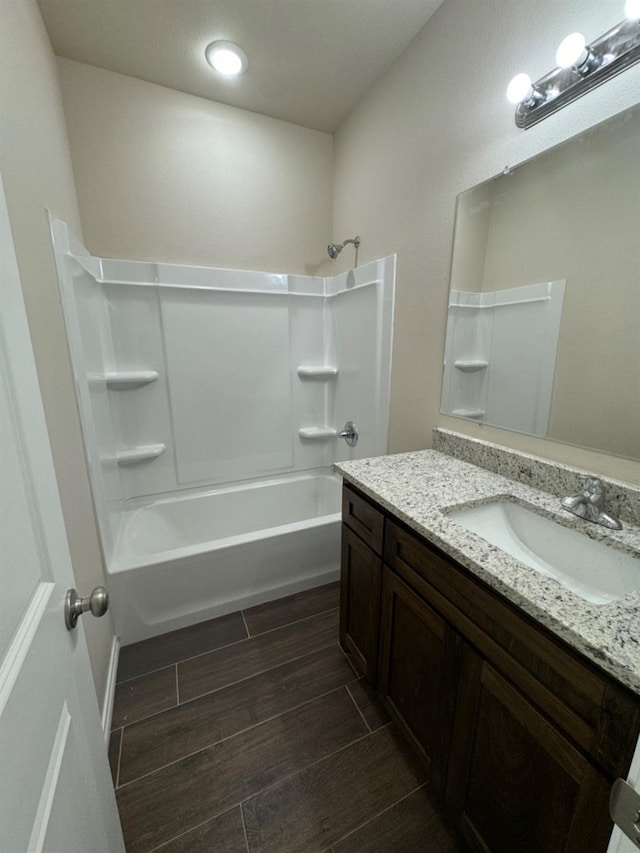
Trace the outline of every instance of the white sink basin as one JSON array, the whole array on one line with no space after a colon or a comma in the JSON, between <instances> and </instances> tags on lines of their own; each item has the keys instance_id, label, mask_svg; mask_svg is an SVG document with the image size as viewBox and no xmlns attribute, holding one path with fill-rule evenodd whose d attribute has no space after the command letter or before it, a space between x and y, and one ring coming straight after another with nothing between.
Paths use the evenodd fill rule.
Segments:
<instances>
[{"instance_id":1,"label":"white sink basin","mask_svg":"<svg viewBox=\"0 0 640 853\"><path fill-rule=\"evenodd\" d=\"M559 583L593 604L604 604L620 599L633 590L640 589L640 559L590 538L572 529L567 528L531 510L506 500L502 500L469 509L455 510L447 514L450 518L543 575L556 579Z\"/></svg>"}]
</instances>

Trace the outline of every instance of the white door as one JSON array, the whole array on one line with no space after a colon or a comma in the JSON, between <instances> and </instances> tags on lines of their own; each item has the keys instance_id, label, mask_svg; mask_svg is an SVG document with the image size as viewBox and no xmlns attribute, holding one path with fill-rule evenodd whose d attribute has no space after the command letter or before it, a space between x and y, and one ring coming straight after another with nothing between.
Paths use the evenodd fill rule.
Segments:
<instances>
[{"instance_id":1,"label":"white door","mask_svg":"<svg viewBox=\"0 0 640 853\"><path fill-rule=\"evenodd\" d=\"M52 853L115 853L124 849L82 625L68 632L64 624L63 606L66 589L75 586L33 357L4 194L0 183L0 853L20 853L43 850Z\"/></svg>"}]
</instances>

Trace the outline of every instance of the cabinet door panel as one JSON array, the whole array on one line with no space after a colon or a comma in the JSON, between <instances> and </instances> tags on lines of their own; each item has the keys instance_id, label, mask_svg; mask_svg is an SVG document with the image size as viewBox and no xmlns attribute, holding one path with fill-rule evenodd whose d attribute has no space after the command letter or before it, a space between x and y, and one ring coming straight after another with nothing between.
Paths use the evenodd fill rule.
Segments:
<instances>
[{"instance_id":1,"label":"cabinet door panel","mask_svg":"<svg viewBox=\"0 0 640 853\"><path fill-rule=\"evenodd\" d=\"M355 665L371 683L375 683L377 664L378 631L380 608L381 559L343 523L342 530L340 636L341 645L347 653L351 655Z\"/></svg>"},{"instance_id":2,"label":"cabinet door panel","mask_svg":"<svg viewBox=\"0 0 640 853\"><path fill-rule=\"evenodd\" d=\"M431 765L431 776L436 787L443 789L445 778L458 668L460 642L448 624L429 607L386 566L383 571L382 615L379 689L397 720Z\"/></svg>"},{"instance_id":3,"label":"cabinet door panel","mask_svg":"<svg viewBox=\"0 0 640 853\"><path fill-rule=\"evenodd\" d=\"M571 839L587 817L587 809L599 808L600 814L589 815L593 834L590 841L589 851L605 850L609 827L608 816L602 802L589 805L583 791L596 787L595 772L586 759L527 700L470 648L465 647L459 697L454 728L452 757L447 785L447 798L460 814L463 829L478 846L496 853L557 853L575 849Z\"/></svg>"}]
</instances>

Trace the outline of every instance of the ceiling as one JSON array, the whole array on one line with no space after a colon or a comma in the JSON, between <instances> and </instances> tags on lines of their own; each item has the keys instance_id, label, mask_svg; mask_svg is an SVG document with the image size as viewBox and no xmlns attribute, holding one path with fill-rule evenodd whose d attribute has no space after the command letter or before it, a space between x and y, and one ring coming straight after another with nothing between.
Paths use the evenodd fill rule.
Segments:
<instances>
[{"instance_id":1,"label":"ceiling","mask_svg":"<svg viewBox=\"0 0 640 853\"><path fill-rule=\"evenodd\" d=\"M322 131L334 132L372 83L386 71L424 25L443 0L38 0L55 54L157 84ZM226 80L216 75L204 60L204 49L213 39L231 40L243 48L249 59L248 69L241 78Z\"/></svg>"}]
</instances>

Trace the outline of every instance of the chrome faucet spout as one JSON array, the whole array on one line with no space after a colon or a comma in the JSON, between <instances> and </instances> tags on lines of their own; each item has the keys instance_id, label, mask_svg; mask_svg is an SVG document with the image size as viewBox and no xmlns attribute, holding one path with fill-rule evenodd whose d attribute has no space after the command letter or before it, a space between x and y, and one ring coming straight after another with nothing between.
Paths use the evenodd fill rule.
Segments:
<instances>
[{"instance_id":1,"label":"chrome faucet spout","mask_svg":"<svg viewBox=\"0 0 640 853\"><path fill-rule=\"evenodd\" d=\"M596 523L611 529L622 529L621 522L605 512L605 499L606 493L605 486L598 477L582 477L582 490L576 495L563 497L560 502L562 507L580 518Z\"/></svg>"}]
</instances>

